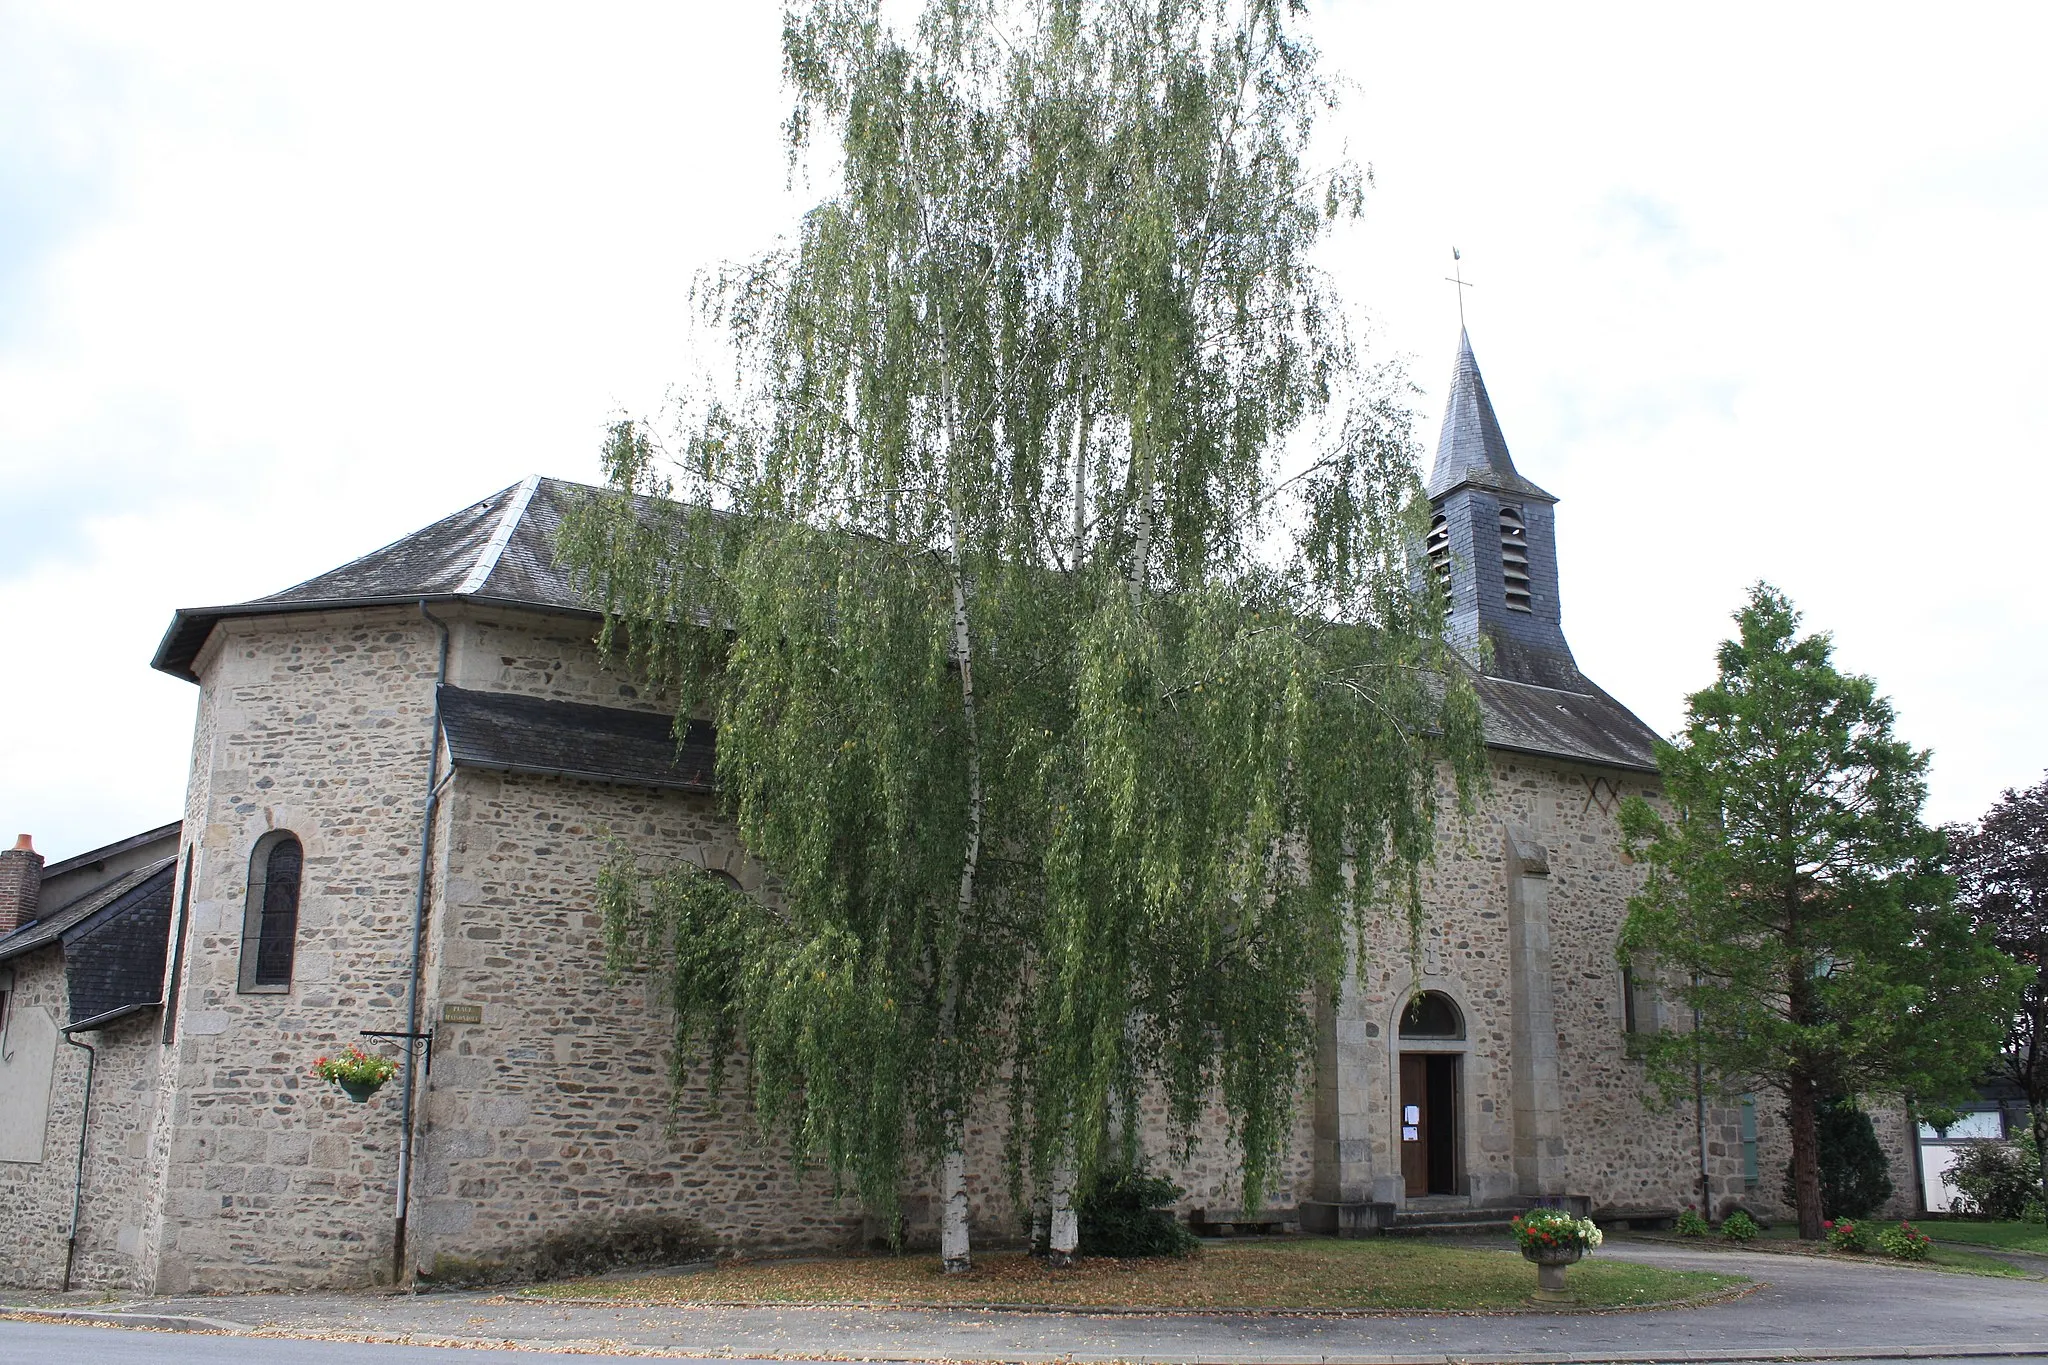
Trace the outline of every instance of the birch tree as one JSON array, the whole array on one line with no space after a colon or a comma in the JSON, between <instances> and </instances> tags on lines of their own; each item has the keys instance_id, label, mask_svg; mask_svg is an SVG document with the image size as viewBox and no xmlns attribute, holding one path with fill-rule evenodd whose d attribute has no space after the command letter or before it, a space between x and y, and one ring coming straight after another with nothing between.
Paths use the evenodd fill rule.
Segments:
<instances>
[{"instance_id":1,"label":"birch tree","mask_svg":"<svg viewBox=\"0 0 2048 1365\"><path fill-rule=\"evenodd\" d=\"M707 279L702 305L733 346L735 381L691 404L672 439L621 423L605 451L611 492L570 517L561 548L606 610L605 645L717 727L720 795L779 889L771 907L686 870L615 865L603 885L615 962L662 969L677 1011L676 1066L744 1051L759 1115L888 1213L913 1170L937 1169L945 1267L968 1267L966 1120L978 1103L1005 1132L1016 1181L1054 1192L1053 1252L1072 1254L1071 1195L1136 1124L1115 1122L1148 1086L1166 1095L1182 1143L1220 1097L1251 1204L1270 1181L1311 1043L1314 991L1336 988L1347 949L1378 916L1418 917L1415 870L1430 850L1439 781L1478 772L1477 707L1442 637L1442 604L1405 560L1421 508L1404 384L1356 350L1310 251L1329 224L1360 212L1366 177L1349 163L1308 170L1311 128L1332 97L1297 4L1276 0L1052 0L1023 6L932 0L899 32L873 0L814 0L787 13L791 159L831 186L784 246Z\"/></svg>"}]
</instances>

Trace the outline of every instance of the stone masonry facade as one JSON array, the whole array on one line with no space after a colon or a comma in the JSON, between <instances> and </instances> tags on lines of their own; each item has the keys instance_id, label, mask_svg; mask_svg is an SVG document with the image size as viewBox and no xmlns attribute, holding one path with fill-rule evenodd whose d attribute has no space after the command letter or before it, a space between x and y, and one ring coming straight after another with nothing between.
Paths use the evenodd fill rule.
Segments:
<instances>
[{"instance_id":1,"label":"stone masonry facade","mask_svg":"<svg viewBox=\"0 0 2048 1365\"><path fill-rule=\"evenodd\" d=\"M403 1030L440 634L415 608L244 617L220 624L196 662L202 680L184 830L193 871L170 1045L155 1014L103 1040L77 1283L161 1292L364 1285L391 1275L399 1134L399 1086L357 1105L307 1073L312 1060L369 1030ZM435 1034L431 1074L422 1087L407 1266L514 1262L541 1238L646 1213L690 1221L721 1247L760 1251L852 1247L865 1235L860 1209L758 1134L737 1090L714 1105L700 1074L670 1104L667 1011L649 978L606 974L594 881L615 840L649 865L688 862L729 871L754 891L762 880L707 796L563 778L453 769L441 750L419 1017ZM1402 923L1378 930L1332 1008L1274 1203L1401 1201L1398 1056L1416 1048L1458 1056L1458 1197L1483 1206L1548 1193L1588 1196L1595 1210L1672 1209L1697 1200L1701 1142L1692 1104L1658 1105L1629 1053L1614 944L1638 873L1622 853L1614 812L1622 796L1651 790L1644 776L1497 751L1476 810L1461 816L1447 786L1438 858L1426 871L1427 926L1414 972ZM641 710L664 709L601 663L586 618L460 605L446 610L452 685ZM238 987L251 852L274 829L296 834L306 854L292 986L274 994ZM1759 1184L1744 1183L1740 1108L1733 1097L1709 1096L1705 1148L1714 1200L1774 1210L1785 1162L1782 1121L1768 1103L1757 1110ZM46 1159L32 1180L0 1163L0 1212L30 1233L0 1275L34 1284L68 1218L69 1184ZM1142 1140L1156 1163L1188 1189L1185 1208L1235 1208L1234 1160L1215 1125L1186 1164L1171 1164L1159 1108L1147 1105ZM1001 1243L1023 1233L990 1121L972 1143L976 1236ZM1414 990L1442 992L1464 1015L1464 1038L1408 1045L1396 1033ZM1896 1185L1911 1200L1904 1123L1884 1119ZM18 1008L63 978L21 965ZM76 1133L76 1114L52 1113L51 1133ZM73 1073L59 1072L57 1096L76 1095Z\"/></svg>"}]
</instances>

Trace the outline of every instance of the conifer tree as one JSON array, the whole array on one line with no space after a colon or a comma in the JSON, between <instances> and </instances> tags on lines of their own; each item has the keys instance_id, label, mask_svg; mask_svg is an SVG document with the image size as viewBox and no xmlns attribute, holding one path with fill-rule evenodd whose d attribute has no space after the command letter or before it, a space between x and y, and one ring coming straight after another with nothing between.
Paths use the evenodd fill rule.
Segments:
<instances>
[{"instance_id":1,"label":"conifer tree","mask_svg":"<svg viewBox=\"0 0 2048 1365\"><path fill-rule=\"evenodd\" d=\"M1310 127L1331 96L1291 0L1048 0L1015 9L974 0L929 0L908 33L890 28L875 0L814 0L789 12L785 33L792 157L825 144L831 188L786 247L718 274L703 297L738 360L735 384L690 406L668 451L641 424L620 424L605 453L612 492L569 518L561 548L607 611L606 644L717 729L721 796L777 893L758 902L687 870L614 866L603 886L616 963L661 967L677 1010L676 1067L744 1051L759 1115L886 1212L915 1168L938 1171L945 1266L967 1267L965 1131L971 1105L992 1104L1021 1180L1055 1191L1054 1252L1072 1253L1072 1195L1098 1165L1141 1088L1160 1088L1183 1135L1220 1091L1252 1204L1270 1178L1311 1041L1313 990L1335 988L1346 950L1375 914L1419 915L1413 873L1430 848L1440 768L1465 782L1478 771L1477 706L1442 638L1442 605L1405 562L1421 507L1403 385L1356 352L1309 250L1330 222L1359 212L1365 179L1348 164L1308 173Z\"/></svg>"},{"instance_id":2,"label":"conifer tree","mask_svg":"<svg viewBox=\"0 0 2048 1365\"><path fill-rule=\"evenodd\" d=\"M1657 746L1666 808L1661 812L1638 796L1623 805L1623 829L1650 866L1643 891L1631 901L1622 951L1654 960L1696 1013L1697 1026L1646 1038L1651 1073L1669 1095L1692 1088L1696 1064L1735 1091L1772 1090L1785 1097L1792 1142L1792 1183L1801 1237L1820 1238L1823 1218L1818 1123L1821 1104L1839 1096L1906 1095L1938 1100L1964 1092L1994 1052L2009 1013L2012 967L1953 906L1941 835L1921 821L1928 757L1893 736L1894 711L1870 678L1838 672L1826 634L1799 635L1799 617L1785 596L1759 583L1737 615L1738 637L1720 646L1717 683L1689 697L1686 725L1676 743Z\"/></svg>"}]
</instances>

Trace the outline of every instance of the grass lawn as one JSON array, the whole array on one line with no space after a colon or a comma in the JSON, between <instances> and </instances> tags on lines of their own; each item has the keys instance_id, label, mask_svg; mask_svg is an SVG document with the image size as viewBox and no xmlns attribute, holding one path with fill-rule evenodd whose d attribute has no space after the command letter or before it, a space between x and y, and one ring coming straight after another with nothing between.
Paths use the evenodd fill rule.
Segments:
<instances>
[{"instance_id":1,"label":"grass lawn","mask_svg":"<svg viewBox=\"0 0 2048 1365\"><path fill-rule=\"evenodd\" d=\"M1948 1229L1955 1226L1978 1227L2021 1226L2016 1224L1954 1224L1919 1221L1914 1225L1937 1241L1927 1262L1912 1263L1896 1260L1877 1250L1861 1253L1837 1252L1825 1242L1804 1242L1798 1239L1796 1226L1782 1222L1760 1232L1758 1238L1749 1244L1729 1242L1715 1236L1702 1239L1696 1245L1725 1250L1795 1251L1834 1259L1896 1266L1920 1264L1957 1272L2012 1278L2033 1278L2027 1271L1994 1257L1941 1244L1949 1236ZM1871 1220L1874 1228L1881 1220Z\"/></svg>"},{"instance_id":2,"label":"grass lawn","mask_svg":"<svg viewBox=\"0 0 2048 1365\"><path fill-rule=\"evenodd\" d=\"M1535 1269L1510 1248L1473 1249L1389 1240L1291 1239L1283 1242L1209 1244L1188 1260L1085 1260L1069 1271L1055 1271L1019 1252L978 1255L972 1273L945 1277L932 1254L732 1263L701 1273L671 1277L567 1281L526 1291L540 1298L600 1299L638 1304L743 1303L754 1304L1026 1304L1053 1307L1132 1307L1171 1309L1292 1308L1488 1311L1525 1307L1535 1288ZM1604 1259L1596 1253L1568 1270L1568 1288L1586 1306L1613 1307L1667 1302L1711 1295L1746 1283L1744 1276L1680 1272Z\"/></svg>"},{"instance_id":3,"label":"grass lawn","mask_svg":"<svg viewBox=\"0 0 2048 1365\"><path fill-rule=\"evenodd\" d=\"M2048 1224L2016 1221L1976 1221L1958 1220L1929 1220L1916 1225L1939 1242L1960 1242L2039 1254L2048 1255Z\"/></svg>"}]
</instances>

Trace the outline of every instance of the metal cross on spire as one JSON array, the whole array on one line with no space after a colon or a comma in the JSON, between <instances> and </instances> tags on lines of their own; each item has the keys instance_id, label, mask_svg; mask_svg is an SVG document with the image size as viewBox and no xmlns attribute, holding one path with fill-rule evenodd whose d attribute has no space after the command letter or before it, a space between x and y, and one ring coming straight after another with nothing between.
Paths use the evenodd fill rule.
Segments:
<instances>
[{"instance_id":1,"label":"metal cross on spire","mask_svg":"<svg viewBox=\"0 0 2048 1365\"><path fill-rule=\"evenodd\" d=\"M1464 291L1473 287L1471 283L1462 280L1461 253L1454 245L1453 249L1454 267L1454 277L1444 277L1446 282L1451 282L1458 286L1456 293L1460 318L1461 334L1465 329L1465 319L1463 309Z\"/></svg>"}]
</instances>

